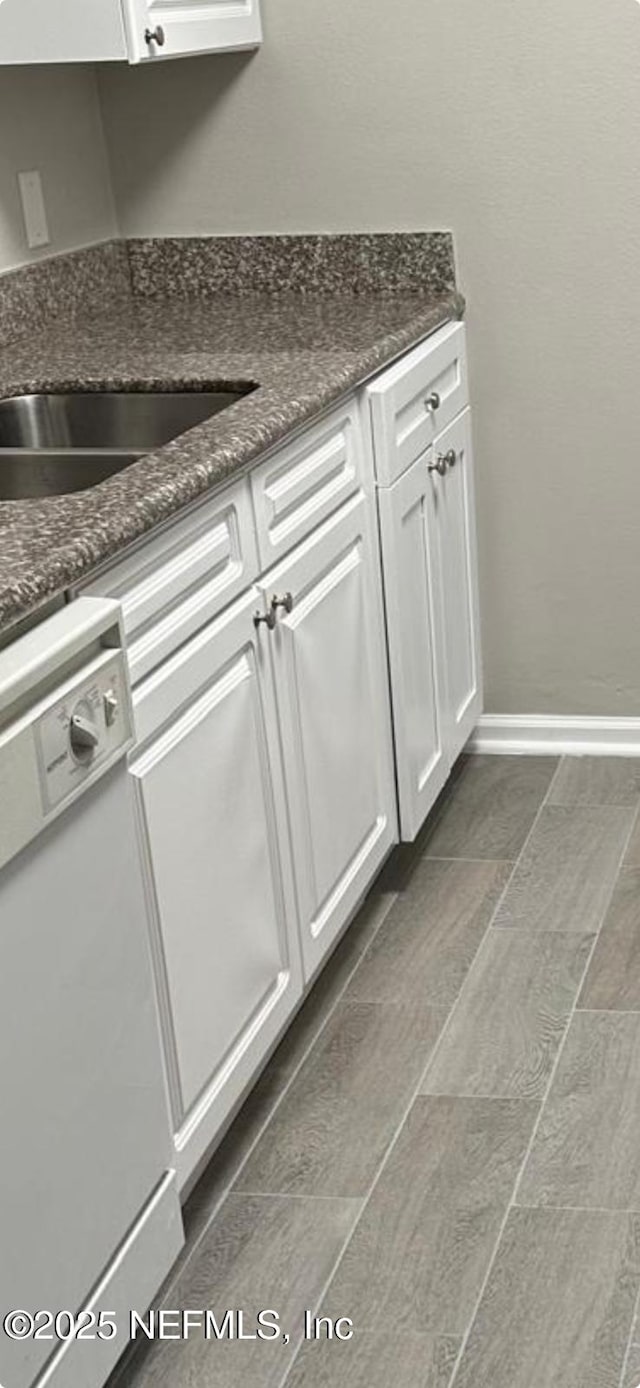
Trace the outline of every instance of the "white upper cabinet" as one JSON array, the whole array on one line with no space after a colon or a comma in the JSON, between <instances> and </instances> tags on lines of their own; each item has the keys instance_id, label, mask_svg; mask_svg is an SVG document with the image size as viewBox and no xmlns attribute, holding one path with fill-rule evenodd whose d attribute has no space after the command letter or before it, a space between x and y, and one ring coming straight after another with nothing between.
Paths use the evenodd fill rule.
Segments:
<instances>
[{"instance_id":1,"label":"white upper cabinet","mask_svg":"<svg viewBox=\"0 0 640 1388\"><path fill-rule=\"evenodd\" d=\"M131 63L156 62L168 58L259 46L262 38L260 0L34 0L27 5L21 0L0 0L0 65L21 64L123 61Z\"/></svg>"},{"instance_id":2,"label":"white upper cabinet","mask_svg":"<svg viewBox=\"0 0 640 1388\"><path fill-rule=\"evenodd\" d=\"M203 52L256 47L262 40L259 0L122 0L128 43L128 59L134 63L166 57L194 55Z\"/></svg>"},{"instance_id":3,"label":"white upper cabinet","mask_svg":"<svg viewBox=\"0 0 640 1388\"><path fill-rule=\"evenodd\" d=\"M33 0L29 5L23 0L0 0L0 65L23 64L93 62L117 59L126 60L128 55L120 0Z\"/></svg>"}]
</instances>

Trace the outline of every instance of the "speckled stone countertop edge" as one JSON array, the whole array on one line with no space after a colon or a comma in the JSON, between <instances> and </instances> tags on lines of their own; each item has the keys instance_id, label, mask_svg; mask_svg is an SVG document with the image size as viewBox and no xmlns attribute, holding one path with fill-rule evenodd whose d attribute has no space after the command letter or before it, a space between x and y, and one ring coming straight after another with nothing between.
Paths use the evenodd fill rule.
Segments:
<instances>
[{"instance_id":1,"label":"speckled stone countertop edge","mask_svg":"<svg viewBox=\"0 0 640 1388\"><path fill-rule=\"evenodd\" d=\"M0 397L27 391L66 389L205 389L207 383L252 380L261 387L232 407L87 491L35 501L0 502L0 638L56 600L136 543L240 477L445 322L464 315L464 301L455 288L453 237L447 232L275 237L202 237L107 243L25 268L0 282L0 305L19 329L18 338L0 348Z\"/></svg>"},{"instance_id":2,"label":"speckled stone countertop edge","mask_svg":"<svg viewBox=\"0 0 640 1388\"><path fill-rule=\"evenodd\" d=\"M236 426L232 451L221 451L220 457L197 458L197 429L186 434L90 491L70 497L49 498L62 511L67 511L69 502L81 502L75 533L54 537L57 517L51 514L51 531L43 534L43 548L28 573L22 572L15 583L0 584L0 633L4 639L11 628L49 604L134 543L240 477L327 411L448 321L462 316L465 301L456 293L434 303L411 305L414 310L404 327L383 335L366 349L335 362L315 361L305 391L288 398L280 394L277 408L262 419L259 428ZM153 476L155 462L175 455L179 462L190 439L189 466L180 466L180 477L162 482ZM133 468L139 476L147 474L143 497L127 497ZM109 496L112 503L102 512Z\"/></svg>"}]
</instances>

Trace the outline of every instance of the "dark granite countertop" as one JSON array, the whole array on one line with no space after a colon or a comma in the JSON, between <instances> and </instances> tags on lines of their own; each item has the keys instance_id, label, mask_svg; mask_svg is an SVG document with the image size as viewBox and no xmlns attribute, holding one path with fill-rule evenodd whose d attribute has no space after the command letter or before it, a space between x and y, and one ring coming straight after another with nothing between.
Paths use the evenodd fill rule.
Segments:
<instances>
[{"instance_id":1,"label":"dark granite countertop","mask_svg":"<svg viewBox=\"0 0 640 1388\"><path fill-rule=\"evenodd\" d=\"M462 314L462 299L454 291L440 296L413 293L306 296L223 295L198 303L135 300L118 304L113 314L50 324L33 341L28 335L0 350L0 396L51 389L186 387L254 382L259 388L220 414L88 491L44 500L0 502L0 631L4 630L206 492L247 469L256 459L446 320Z\"/></svg>"}]
</instances>

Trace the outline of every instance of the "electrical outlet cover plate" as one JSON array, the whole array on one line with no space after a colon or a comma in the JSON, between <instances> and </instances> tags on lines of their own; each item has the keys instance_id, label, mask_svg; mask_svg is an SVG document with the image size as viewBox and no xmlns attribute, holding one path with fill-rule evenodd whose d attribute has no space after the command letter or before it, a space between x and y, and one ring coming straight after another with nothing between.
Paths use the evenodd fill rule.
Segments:
<instances>
[{"instance_id":1,"label":"electrical outlet cover plate","mask_svg":"<svg viewBox=\"0 0 640 1388\"><path fill-rule=\"evenodd\" d=\"M22 204L27 242L30 249L35 249L50 243L50 238L42 189L41 178L38 170L17 173Z\"/></svg>"}]
</instances>

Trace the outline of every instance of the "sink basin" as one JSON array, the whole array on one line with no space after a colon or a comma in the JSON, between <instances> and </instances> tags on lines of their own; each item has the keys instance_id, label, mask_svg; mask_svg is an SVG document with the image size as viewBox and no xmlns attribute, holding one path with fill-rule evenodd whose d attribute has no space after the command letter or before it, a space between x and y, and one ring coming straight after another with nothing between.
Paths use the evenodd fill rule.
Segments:
<instances>
[{"instance_id":1,"label":"sink basin","mask_svg":"<svg viewBox=\"0 0 640 1388\"><path fill-rule=\"evenodd\" d=\"M225 409L256 387L248 385L241 389L210 391L126 391L122 392L88 391L63 394L36 394L11 397L0 401L0 449L86 449L121 450L138 454L159 448L187 430Z\"/></svg>"},{"instance_id":2,"label":"sink basin","mask_svg":"<svg viewBox=\"0 0 640 1388\"><path fill-rule=\"evenodd\" d=\"M78 492L94 486L136 461L140 454L135 452L100 450L21 450L0 449L0 501L41 498Z\"/></svg>"}]
</instances>

